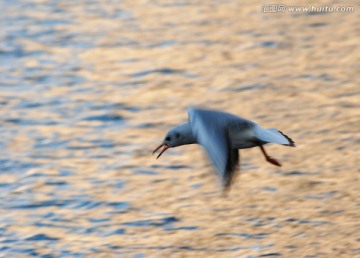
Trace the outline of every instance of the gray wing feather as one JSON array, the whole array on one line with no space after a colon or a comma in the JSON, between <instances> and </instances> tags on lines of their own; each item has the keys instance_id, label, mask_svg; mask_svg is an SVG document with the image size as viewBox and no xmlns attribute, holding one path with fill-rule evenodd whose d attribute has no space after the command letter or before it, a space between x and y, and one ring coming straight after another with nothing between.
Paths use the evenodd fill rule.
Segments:
<instances>
[{"instance_id":1,"label":"gray wing feather","mask_svg":"<svg viewBox=\"0 0 360 258\"><path fill-rule=\"evenodd\" d=\"M255 131L256 138L260 140L261 141L272 143L282 144L283 145L295 147L295 143L294 142L291 138L280 131L277 131L279 130L273 128L269 129L265 129L259 126L256 126L254 131Z\"/></svg>"},{"instance_id":2,"label":"gray wing feather","mask_svg":"<svg viewBox=\"0 0 360 258\"><path fill-rule=\"evenodd\" d=\"M229 133L229 124L235 119L239 119L239 118L230 114L217 111L207 110L195 108L189 108L189 117L190 123L194 136L199 144L203 146L216 169L217 174L222 180L222 184L225 189L231 185L235 170L238 168L239 158L239 153L237 149L231 148L231 145Z\"/></svg>"}]
</instances>

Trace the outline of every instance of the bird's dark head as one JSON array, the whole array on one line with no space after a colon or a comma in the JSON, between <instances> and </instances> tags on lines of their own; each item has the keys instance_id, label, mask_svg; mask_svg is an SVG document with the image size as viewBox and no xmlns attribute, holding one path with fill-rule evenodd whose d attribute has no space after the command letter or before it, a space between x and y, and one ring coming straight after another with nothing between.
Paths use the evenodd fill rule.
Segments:
<instances>
[{"instance_id":1,"label":"bird's dark head","mask_svg":"<svg viewBox=\"0 0 360 258\"><path fill-rule=\"evenodd\" d=\"M159 158L168 148L175 147L187 144L191 144L196 142L193 136L192 131L190 125L186 123L173 128L166 135L163 141L153 152L153 154L162 147L164 147L163 148L157 158Z\"/></svg>"}]
</instances>

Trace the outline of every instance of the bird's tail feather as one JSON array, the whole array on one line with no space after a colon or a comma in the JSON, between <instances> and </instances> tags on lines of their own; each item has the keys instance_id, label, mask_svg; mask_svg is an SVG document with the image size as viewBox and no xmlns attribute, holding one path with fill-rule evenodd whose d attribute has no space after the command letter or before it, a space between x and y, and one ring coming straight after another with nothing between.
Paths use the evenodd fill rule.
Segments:
<instances>
[{"instance_id":1,"label":"bird's tail feather","mask_svg":"<svg viewBox=\"0 0 360 258\"><path fill-rule=\"evenodd\" d=\"M271 143L275 143L283 145L295 147L295 144L293 140L282 132L278 130L273 128L268 129L260 128L262 127L257 127L256 130L256 137L261 140L265 142Z\"/></svg>"}]
</instances>

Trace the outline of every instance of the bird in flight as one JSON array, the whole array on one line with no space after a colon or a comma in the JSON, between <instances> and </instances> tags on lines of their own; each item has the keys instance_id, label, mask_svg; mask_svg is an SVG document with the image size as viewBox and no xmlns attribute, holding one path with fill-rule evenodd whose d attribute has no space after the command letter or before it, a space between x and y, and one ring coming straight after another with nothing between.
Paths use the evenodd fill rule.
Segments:
<instances>
[{"instance_id":1,"label":"bird in flight","mask_svg":"<svg viewBox=\"0 0 360 258\"><path fill-rule=\"evenodd\" d=\"M200 144L206 151L221 181L223 190L227 191L230 187L233 181L235 172L239 166L239 149L243 149L255 147L259 147L265 158L270 163L277 166L281 166L280 162L266 153L264 145L268 143L274 143L286 146L296 147L294 141L289 137L277 129L266 129L251 121L232 114L220 111L191 107L188 110L189 123L182 124L171 129L166 135L163 141L153 152L153 154L162 147L157 159L169 148L190 144Z\"/></svg>"}]
</instances>

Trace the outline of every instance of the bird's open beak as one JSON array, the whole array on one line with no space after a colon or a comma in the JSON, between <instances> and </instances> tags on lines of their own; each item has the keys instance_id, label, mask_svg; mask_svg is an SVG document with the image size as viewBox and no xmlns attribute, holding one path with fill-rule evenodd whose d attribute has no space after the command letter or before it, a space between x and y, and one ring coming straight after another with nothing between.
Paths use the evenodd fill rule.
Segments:
<instances>
[{"instance_id":1,"label":"bird's open beak","mask_svg":"<svg viewBox=\"0 0 360 258\"><path fill-rule=\"evenodd\" d=\"M166 144L161 144L153 151L153 155L156 151L158 151L162 146L163 148L159 154L156 159L158 159L169 147L170 149L170 146Z\"/></svg>"}]
</instances>

